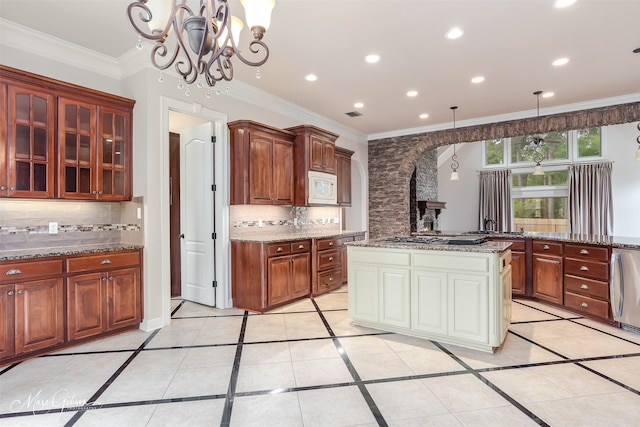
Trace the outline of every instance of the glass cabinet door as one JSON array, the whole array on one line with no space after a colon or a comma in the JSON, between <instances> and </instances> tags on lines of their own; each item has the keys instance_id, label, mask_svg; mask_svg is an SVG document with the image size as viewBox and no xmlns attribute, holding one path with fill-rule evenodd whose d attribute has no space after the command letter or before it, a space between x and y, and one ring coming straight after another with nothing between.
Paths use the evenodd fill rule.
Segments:
<instances>
[{"instance_id":1,"label":"glass cabinet door","mask_svg":"<svg viewBox=\"0 0 640 427\"><path fill-rule=\"evenodd\" d=\"M50 198L54 196L54 163L55 159L54 150L54 96L45 92L26 89L15 86L8 86L8 103L9 113L7 127L7 137L8 159L7 163L8 181L2 194L14 197L27 197Z\"/></svg>"},{"instance_id":2,"label":"glass cabinet door","mask_svg":"<svg viewBox=\"0 0 640 427\"><path fill-rule=\"evenodd\" d=\"M96 106L60 98L59 107L59 138L60 172L59 178L60 196L66 198L96 199L97 195L95 172L96 159L95 140L96 118Z\"/></svg>"},{"instance_id":3,"label":"glass cabinet door","mask_svg":"<svg viewBox=\"0 0 640 427\"><path fill-rule=\"evenodd\" d=\"M100 199L125 200L130 196L130 187L128 171L128 164L130 157L130 144L127 140L129 122L128 113L121 111L101 108L100 121L98 162L99 166L99 195Z\"/></svg>"}]
</instances>

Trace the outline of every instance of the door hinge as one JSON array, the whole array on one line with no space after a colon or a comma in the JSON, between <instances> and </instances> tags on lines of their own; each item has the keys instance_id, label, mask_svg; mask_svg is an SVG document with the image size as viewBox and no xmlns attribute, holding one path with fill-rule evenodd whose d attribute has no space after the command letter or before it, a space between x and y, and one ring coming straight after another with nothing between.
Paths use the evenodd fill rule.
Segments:
<instances>
[{"instance_id":1,"label":"door hinge","mask_svg":"<svg viewBox=\"0 0 640 427\"><path fill-rule=\"evenodd\" d=\"M213 240L217 239L217 233L213 232L215 233L212 233L212 239L215 239Z\"/></svg>"},{"instance_id":2,"label":"door hinge","mask_svg":"<svg viewBox=\"0 0 640 427\"><path fill-rule=\"evenodd\" d=\"M218 142L217 141L217 140L216 136L212 136L211 138L211 142L214 143Z\"/></svg>"},{"instance_id":3,"label":"door hinge","mask_svg":"<svg viewBox=\"0 0 640 427\"><path fill-rule=\"evenodd\" d=\"M211 191L215 191L213 192L217 191L217 186L216 184L212 184L211 187Z\"/></svg>"},{"instance_id":4,"label":"door hinge","mask_svg":"<svg viewBox=\"0 0 640 427\"><path fill-rule=\"evenodd\" d=\"M217 281L215 280L213 281L212 282L212 286L213 288L217 288Z\"/></svg>"}]
</instances>

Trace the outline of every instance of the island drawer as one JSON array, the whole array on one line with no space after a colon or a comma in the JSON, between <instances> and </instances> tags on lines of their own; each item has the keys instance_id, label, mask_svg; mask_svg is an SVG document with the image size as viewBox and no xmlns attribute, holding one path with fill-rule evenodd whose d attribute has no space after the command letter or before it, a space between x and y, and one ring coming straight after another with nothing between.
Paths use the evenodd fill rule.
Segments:
<instances>
[{"instance_id":1,"label":"island drawer","mask_svg":"<svg viewBox=\"0 0 640 427\"><path fill-rule=\"evenodd\" d=\"M334 269L318 273L318 289L317 293L322 293L333 289L340 285L342 278L342 274L340 269Z\"/></svg>"},{"instance_id":2,"label":"island drawer","mask_svg":"<svg viewBox=\"0 0 640 427\"><path fill-rule=\"evenodd\" d=\"M601 279L607 281L609 277L609 266L607 263L573 259L569 258L565 258L564 263L565 273L575 275L597 279Z\"/></svg>"},{"instance_id":3,"label":"island drawer","mask_svg":"<svg viewBox=\"0 0 640 427\"><path fill-rule=\"evenodd\" d=\"M600 281L574 276L567 274L564 280L565 291L588 296L605 300L608 300L609 296L609 287L607 282Z\"/></svg>"},{"instance_id":4,"label":"island drawer","mask_svg":"<svg viewBox=\"0 0 640 427\"><path fill-rule=\"evenodd\" d=\"M99 255L73 257L66 259L67 271L68 273L72 273L105 269L111 269L129 266L140 265L140 256L139 252L107 252Z\"/></svg>"},{"instance_id":5,"label":"island drawer","mask_svg":"<svg viewBox=\"0 0 640 427\"><path fill-rule=\"evenodd\" d=\"M592 246L585 245L565 244L564 248L564 252L565 256L578 259L588 259L588 260L608 262L609 258L609 253L608 248L604 247Z\"/></svg>"},{"instance_id":6,"label":"island drawer","mask_svg":"<svg viewBox=\"0 0 640 427\"><path fill-rule=\"evenodd\" d=\"M564 301L564 305L568 308L596 316L605 319L609 318L609 304L608 302L581 295L575 294L571 292L565 292Z\"/></svg>"},{"instance_id":7,"label":"island drawer","mask_svg":"<svg viewBox=\"0 0 640 427\"><path fill-rule=\"evenodd\" d=\"M321 239L317 240L317 250L319 251L323 251L329 249L335 248L341 246L341 238L329 238L325 239Z\"/></svg>"},{"instance_id":8,"label":"island drawer","mask_svg":"<svg viewBox=\"0 0 640 427\"><path fill-rule=\"evenodd\" d=\"M341 267L341 256L337 249L333 249L331 250L327 250L317 253L317 270L320 271L339 268Z\"/></svg>"},{"instance_id":9,"label":"island drawer","mask_svg":"<svg viewBox=\"0 0 640 427\"><path fill-rule=\"evenodd\" d=\"M563 251L562 250L562 243L546 241L533 241L533 252L536 253L552 255L562 255Z\"/></svg>"},{"instance_id":10,"label":"island drawer","mask_svg":"<svg viewBox=\"0 0 640 427\"><path fill-rule=\"evenodd\" d=\"M32 260L21 262L16 262L4 263L0 265L0 283L15 282L33 278L50 276L62 274L62 262L59 258L55 260Z\"/></svg>"}]
</instances>

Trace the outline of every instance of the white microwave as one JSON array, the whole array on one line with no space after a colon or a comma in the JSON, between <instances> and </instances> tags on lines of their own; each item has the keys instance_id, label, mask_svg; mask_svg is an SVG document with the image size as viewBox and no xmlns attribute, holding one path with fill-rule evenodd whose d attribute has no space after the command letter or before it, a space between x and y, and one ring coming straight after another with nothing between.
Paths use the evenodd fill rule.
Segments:
<instances>
[{"instance_id":1,"label":"white microwave","mask_svg":"<svg viewBox=\"0 0 640 427\"><path fill-rule=\"evenodd\" d=\"M321 172L309 171L308 174L308 203L310 204L337 205L337 179L336 175Z\"/></svg>"}]
</instances>

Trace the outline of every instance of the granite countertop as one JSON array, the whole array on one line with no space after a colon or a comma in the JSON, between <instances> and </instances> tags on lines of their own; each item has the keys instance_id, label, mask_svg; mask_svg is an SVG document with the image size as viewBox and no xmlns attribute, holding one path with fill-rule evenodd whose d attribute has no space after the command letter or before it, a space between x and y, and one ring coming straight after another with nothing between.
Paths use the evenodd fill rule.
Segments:
<instances>
[{"instance_id":1,"label":"granite countertop","mask_svg":"<svg viewBox=\"0 0 640 427\"><path fill-rule=\"evenodd\" d=\"M310 230L300 229L288 231L284 230L278 231L265 231L245 232L234 235L230 237L230 241L272 243L285 241L322 238L339 237L349 237L364 233L364 231L346 230Z\"/></svg>"},{"instance_id":2,"label":"granite countertop","mask_svg":"<svg viewBox=\"0 0 640 427\"><path fill-rule=\"evenodd\" d=\"M512 244L511 242L488 241L481 244L465 244L461 245L449 244L425 243L411 243L390 241L384 238L380 239L350 242L346 243L347 246L370 247L377 248L398 249L421 250L443 251L456 252L493 253L499 253L504 251L509 248Z\"/></svg>"},{"instance_id":3,"label":"granite countertop","mask_svg":"<svg viewBox=\"0 0 640 427\"><path fill-rule=\"evenodd\" d=\"M542 232L492 232L479 234L474 232L446 231L423 231L415 234L421 236L442 236L465 235L474 235L487 236L493 238L516 239L520 238L541 239L571 243L601 245L610 246L614 248L627 249L640 249L640 238L617 236L587 235L581 234Z\"/></svg>"},{"instance_id":4,"label":"granite countertop","mask_svg":"<svg viewBox=\"0 0 640 427\"><path fill-rule=\"evenodd\" d=\"M113 251L130 250L136 250L143 249L145 246L123 243L109 243L105 244L99 244L55 247L12 250L8 250L0 251L0 261L21 260L48 257L75 255L93 253L97 253Z\"/></svg>"}]
</instances>

